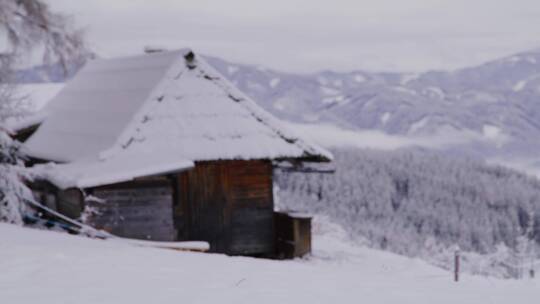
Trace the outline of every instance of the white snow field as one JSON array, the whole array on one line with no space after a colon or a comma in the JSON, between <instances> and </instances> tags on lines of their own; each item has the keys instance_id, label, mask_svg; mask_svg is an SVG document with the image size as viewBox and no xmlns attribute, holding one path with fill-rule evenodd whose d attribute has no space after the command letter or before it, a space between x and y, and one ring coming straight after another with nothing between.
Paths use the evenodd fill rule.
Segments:
<instances>
[{"instance_id":1,"label":"white snow field","mask_svg":"<svg viewBox=\"0 0 540 304\"><path fill-rule=\"evenodd\" d=\"M453 282L451 274L420 261L380 251L349 245L342 231L331 225L314 225L314 253L310 258L287 261L278 261L241 257L231 257L215 254L180 252L164 249L135 247L115 241L96 240L55 232L29 229L7 224L0 224L0 303L79 303L256 303L369 303L416 303L458 304L475 303L538 303L540 296L540 284L538 280L501 280L464 275L459 283Z\"/></svg>"}]
</instances>

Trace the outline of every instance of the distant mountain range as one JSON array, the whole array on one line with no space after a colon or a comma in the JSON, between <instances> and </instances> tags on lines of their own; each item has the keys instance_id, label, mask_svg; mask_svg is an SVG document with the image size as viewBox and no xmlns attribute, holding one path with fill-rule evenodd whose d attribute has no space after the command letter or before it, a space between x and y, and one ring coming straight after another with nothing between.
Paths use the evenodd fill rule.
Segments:
<instances>
[{"instance_id":1,"label":"distant mountain range","mask_svg":"<svg viewBox=\"0 0 540 304\"><path fill-rule=\"evenodd\" d=\"M267 110L283 119L297 123L326 123L353 130L370 129L401 136L452 139L457 143L451 148L457 151L465 151L485 157L518 158L535 158L540 150L540 51L521 53L473 67L451 71L432 71L418 74L402 73L381 73L361 71L341 72L326 71L310 74L287 73L251 65L231 63L222 59L206 57L213 66ZM59 69L46 70L42 66L20 72L20 79L24 82L62 81L64 77Z\"/></svg>"},{"instance_id":2,"label":"distant mountain range","mask_svg":"<svg viewBox=\"0 0 540 304\"><path fill-rule=\"evenodd\" d=\"M232 64L216 58L209 58L211 63L241 89L250 95L266 109L279 117L296 122L311 123L325 122L352 129L376 129L391 134L410 136L451 137L462 140L469 151L479 153L484 156L527 157L533 156L540 148L540 52L526 52L473 67L452 71L433 71L419 74L397 73L378 73L359 71L340 73L327 71L306 75L284 73L247 65Z\"/></svg>"}]
</instances>

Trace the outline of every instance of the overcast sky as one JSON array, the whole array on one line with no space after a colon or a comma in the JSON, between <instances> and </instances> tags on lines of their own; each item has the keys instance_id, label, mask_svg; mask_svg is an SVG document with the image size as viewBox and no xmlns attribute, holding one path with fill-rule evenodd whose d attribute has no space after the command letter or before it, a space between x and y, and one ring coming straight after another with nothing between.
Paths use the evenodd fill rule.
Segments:
<instances>
[{"instance_id":1,"label":"overcast sky","mask_svg":"<svg viewBox=\"0 0 540 304\"><path fill-rule=\"evenodd\" d=\"M362 69L392 71L421 71L431 69L451 69L475 64L499 57L526 50L540 48L540 0L284 0L260 1L256 0L194 1L170 0L95 0L91 1L47 0L54 10L72 15L77 24L86 29L88 43L100 56L107 57L140 53L145 45L158 45L170 48L191 47L196 51L238 62L257 64L286 71L307 72L326 69L343 70Z\"/></svg>"}]
</instances>

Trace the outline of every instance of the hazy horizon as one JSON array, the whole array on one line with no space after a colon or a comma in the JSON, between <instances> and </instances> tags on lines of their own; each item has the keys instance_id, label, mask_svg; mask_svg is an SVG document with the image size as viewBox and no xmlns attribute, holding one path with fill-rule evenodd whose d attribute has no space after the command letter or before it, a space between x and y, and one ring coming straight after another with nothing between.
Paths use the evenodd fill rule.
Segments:
<instances>
[{"instance_id":1,"label":"hazy horizon","mask_svg":"<svg viewBox=\"0 0 540 304\"><path fill-rule=\"evenodd\" d=\"M355 70L416 72L429 70L452 69L474 65L515 53L540 47L540 2L528 0L510 2L480 0L472 1L414 0L396 3L392 1L346 0L332 2L299 0L264 3L241 0L213 3L209 1L186 2L166 0L148 2L139 0L132 1L120 0L112 2L103 0L88 2L61 0L47 1L55 11L72 15L76 24L86 29L89 46L101 56L110 57L141 53L144 45L158 45L171 49L189 46L198 52L242 63L261 65L278 70L303 73L324 70L348 71Z\"/></svg>"}]
</instances>

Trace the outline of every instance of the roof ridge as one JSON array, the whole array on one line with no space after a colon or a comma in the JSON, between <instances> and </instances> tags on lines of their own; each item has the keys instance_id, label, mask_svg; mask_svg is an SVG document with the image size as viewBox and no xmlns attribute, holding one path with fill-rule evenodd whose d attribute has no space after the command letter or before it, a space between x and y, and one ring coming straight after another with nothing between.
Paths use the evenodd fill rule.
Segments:
<instances>
[{"instance_id":1,"label":"roof ridge","mask_svg":"<svg viewBox=\"0 0 540 304\"><path fill-rule=\"evenodd\" d=\"M169 50L165 50L157 52L144 53L132 54L125 56L118 56L107 58L97 58L90 61L105 61L122 60L126 60L140 58L156 57L176 53L183 56L188 53L193 51L189 48L180 48L182 49Z\"/></svg>"}]
</instances>

